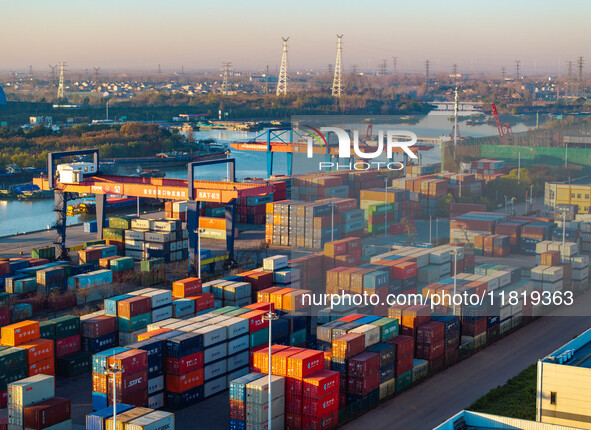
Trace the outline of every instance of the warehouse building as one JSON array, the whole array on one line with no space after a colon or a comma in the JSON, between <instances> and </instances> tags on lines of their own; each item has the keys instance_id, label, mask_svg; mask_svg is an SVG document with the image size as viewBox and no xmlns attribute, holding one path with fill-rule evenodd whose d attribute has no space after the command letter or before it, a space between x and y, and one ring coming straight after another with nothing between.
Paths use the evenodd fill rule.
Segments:
<instances>
[{"instance_id":1,"label":"warehouse building","mask_svg":"<svg viewBox=\"0 0 591 430\"><path fill-rule=\"evenodd\" d=\"M589 388L591 384L591 329L590 329L538 362L537 393L537 420L544 423L564 425L584 429L591 429L591 392Z\"/></svg>"},{"instance_id":2,"label":"warehouse building","mask_svg":"<svg viewBox=\"0 0 591 430\"><path fill-rule=\"evenodd\" d=\"M577 428L525 420L468 411L461 411L434 429L435 430L488 430L492 429L531 430L578 430Z\"/></svg>"}]
</instances>

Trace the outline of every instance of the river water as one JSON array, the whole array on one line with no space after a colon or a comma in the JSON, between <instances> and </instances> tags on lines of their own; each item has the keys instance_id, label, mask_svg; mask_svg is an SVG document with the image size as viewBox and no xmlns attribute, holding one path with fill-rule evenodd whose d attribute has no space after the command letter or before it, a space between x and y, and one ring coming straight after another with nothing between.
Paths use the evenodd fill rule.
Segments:
<instances>
[{"instance_id":1,"label":"river water","mask_svg":"<svg viewBox=\"0 0 591 430\"><path fill-rule=\"evenodd\" d=\"M55 222L54 205L53 199L32 201L0 201L0 236L14 235L13 234L45 229ZM266 152L253 152L232 150L231 157L236 158L236 175L238 179L249 177L264 177L266 173ZM418 136L429 137L438 137L444 134L449 134L452 127L448 115L435 112L420 120L416 125L404 125L404 129L415 132ZM224 130L207 130L195 132L194 136L196 140L211 138L223 142L238 141L242 140L247 141L256 137L260 132L240 132ZM462 135L475 137L495 135L497 131L496 127L485 125L481 125L469 127L462 122L459 127ZM226 178L227 173L225 165L218 165L196 171L196 179L218 180ZM294 155L293 173L303 173L313 171L317 163L303 163L302 156ZM275 153L273 174L287 174L287 154ZM440 149L437 145L433 150L423 153L422 160L424 164L440 162ZM166 178L187 179L187 171L184 167L166 171ZM528 127L523 124L519 124L512 128L514 132L526 131ZM68 217L68 223L73 224L81 221L80 216ZM129 213L135 213L135 209L130 209ZM378 128L374 128L374 134L377 134Z\"/></svg>"}]
</instances>

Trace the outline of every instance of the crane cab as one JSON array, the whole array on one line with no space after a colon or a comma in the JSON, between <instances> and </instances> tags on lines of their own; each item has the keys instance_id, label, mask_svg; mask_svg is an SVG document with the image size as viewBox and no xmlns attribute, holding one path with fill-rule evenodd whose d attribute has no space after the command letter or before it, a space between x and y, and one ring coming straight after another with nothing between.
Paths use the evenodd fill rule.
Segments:
<instances>
[{"instance_id":1,"label":"crane cab","mask_svg":"<svg viewBox=\"0 0 591 430\"><path fill-rule=\"evenodd\" d=\"M98 167L95 163L89 162L73 162L75 163L61 164L57 166L57 170L58 182L68 184L74 184L84 182L84 177L94 175L97 173Z\"/></svg>"}]
</instances>

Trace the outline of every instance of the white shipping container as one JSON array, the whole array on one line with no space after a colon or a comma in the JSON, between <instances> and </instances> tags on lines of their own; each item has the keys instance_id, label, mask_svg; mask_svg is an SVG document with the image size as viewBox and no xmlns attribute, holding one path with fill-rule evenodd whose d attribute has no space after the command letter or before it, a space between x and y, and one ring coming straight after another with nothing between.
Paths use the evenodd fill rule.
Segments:
<instances>
[{"instance_id":1,"label":"white shipping container","mask_svg":"<svg viewBox=\"0 0 591 430\"><path fill-rule=\"evenodd\" d=\"M482 282L486 282L487 284L487 291L493 291L501 287L500 286L499 278L492 276L482 276L480 280Z\"/></svg>"},{"instance_id":2,"label":"white shipping container","mask_svg":"<svg viewBox=\"0 0 591 430\"><path fill-rule=\"evenodd\" d=\"M543 281L546 282L556 282L562 279L563 277L563 268L561 267L556 267L552 266L554 267L549 267L544 270L543 275Z\"/></svg>"},{"instance_id":3,"label":"white shipping container","mask_svg":"<svg viewBox=\"0 0 591 430\"><path fill-rule=\"evenodd\" d=\"M496 275L499 279L499 283L500 287L503 287L510 284L511 282L511 273L503 271L496 271L493 276L495 276Z\"/></svg>"},{"instance_id":4,"label":"white shipping container","mask_svg":"<svg viewBox=\"0 0 591 430\"><path fill-rule=\"evenodd\" d=\"M155 411L135 419L125 424L125 430L175 430L175 416L173 413L162 411Z\"/></svg>"},{"instance_id":5,"label":"white shipping container","mask_svg":"<svg viewBox=\"0 0 591 430\"><path fill-rule=\"evenodd\" d=\"M380 327L375 325L368 324L364 324L349 331L349 333L359 333L365 335L365 347L367 348L371 346L380 342Z\"/></svg>"},{"instance_id":6,"label":"white shipping container","mask_svg":"<svg viewBox=\"0 0 591 430\"><path fill-rule=\"evenodd\" d=\"M222 359L204 366L204 381L206 381L220 377L225 375L227 371L227 359Z\"/></svg>"},{"instance_id":7,"label":"white shipping container","mask_svg":"<svg viewBox=\"0 0 591 430\"><path fill-rule=\"evenodd\" d=\"M212 323L219 326L223 326L227 328L227 338L230 339L238 337L244 334L248 334L249 330L249 322L247 319L234 317L218 322L208 321L208 323Z\"/></svg>"},{"instance_id":8,"label":"white shipping container","mask_svg":"<svg viewBox=\"0 0 591 430\"><path fill-rule=\"evenodd\" d=\"M125 230L125 242L131 241L133 240L143 242L144 238L144 231L132 230Z\"/></svg>"},{"instance_id":9,"label":"white shipping container","mask_svg":"<svg viewBox=\"0 0 591 430\"><path fill-rule=\"evenodd\" d=\"M430 257L430 263L439 265L448 262L450 262L450 253L448 250L442 249L436 249L431 252Z\"/></svg>"},{"instance_id":10,"label":"white shipping container","mask_svg":"<svg viewBox=\"0 0 591 430\"><path fill-rule=\"evenodd\" d=\"M165 320L154 323L148 324L147 328L149 332L150 331L156 330L181 321L182 320L174 318L170 318Z\"/></svg>"},{"instance_id":11,"label":"white shipping container","mask_svg":"<svg viewBox=\"0 0 591 430\"><path fill-rule=\"evenodd\" d=\"M187 210L187 201L176 201L178 202L173 202L172 205L173 212L186 212Z\"/></svg>"},{"instance_id":12,"label":"white shipping container","mask_svg":"<svg viewBox=\"0 0 591 430\"><path fill-rule=\"evenodd\" d=\"M266 271L271 271L271 272L279 270L288 267L288 257L284 255L278 255L276 256L268 257L263 259L263 270Z\"/></svg>"},{"instance_id":13,"label":"white shipping container","mask_svg":"<svg viewBox=\"0 0 591 430\"><path fill-rule=\"evenodd\" d=\"M162 232L172 232L176 231L176 223L177 222L164 220L154 221L154 230Z\"/></svg>"},{"instance_id":14,"label":"white shipping container","mask_svg":"<svg viewBox=\"0 0 591 430\"><path fill-rule=\"evenodd\" d=\"M172 303L172 291L168 290L156 289L152 289L154 290L144 294L140 294L143 296L150 297L151 299L151 304L152 310Z\"/></svg>"},{"instance_id":15,"label":"white shipping container","mask_svg":"<svg viewBox=\"0 0 591 430\"><path fill-rule=\"evenodd\" d=\"M425 267L429 265L430 255L428 252L422 253L415 253L414 255L410 255L414 258L416 258L417 266L417 268L420 268Z\"/></svg>"},{"instance_id":16,"label":"white shipping container","mask_svg":"<svg viewBox=\"0 0 591 430\"><path fill-rule=\"evenodd\" d=\"M244 336L235 338L229 340L227 344L227 354L232 355L249 349L249 335Z\"/></svg>"},{"instance_id":17,"label":"white shipping container","mask_svg":"<svg viewBox=\"0 0 591 430\"><path fill-rule=\"evenodd\" d=\"M210 325L193 330L195 333L199 333L203 335L203 339L204 347L208 347L217 344L226 340L227 338L227 330L225 327Z\"/></svg>"},{"instance_id":18,"label":"white shipping container","mask_svg":"<svg viewBox=\"0 0 591 430\"><path fill-rule=\"evenodd\" d=\"M188 321L197 322L203 322L210 319L217 317L217 315L209 313L205 313L205 314L198 315L187 319Z\"/></svg>"},{"instance_id":19,"label":"white shipping container","mask_svg":"<svg viewBox=\"0 0 591 430\"><path fill-rule=\"evenodd\" d=\"M8 384L8 424L12 425L23 426L23 413L24 407L55 397L55 385L54 376L40 375L33 376Z\"/></svg>"},{"instance_id":20,"label":"white shipping container","mask_svg":"<svg viewBox=\"0 0 591 430\"><path fill-rule=\"evenodd\" d=\"M288 270L280 270L274 272L274 279L273 279L275 283L281 283L286 284L295 282L300 280L301 278L300 270L296 268L292 268Z\"/></svg>"},{"instance_id":21,"label":"white shipping container","mask_svg":"<svg viewBox=\"0 0 591 430\"><path fill-rule=\"evenodd\" d=\"M176 239L176 234L172 233L162 232L157 232L146 232L144 235L144 241L148 242L163 243L168 243Z\"/></svg>"},{"instance_id":22,"label":"white shipping container","mask_svg":"<svg viewBox=\"0 0 591 430\"><path fill-rule=\"evenodd\" d=\"M133 332L125 332L119 331L118 333L119 345L122 346L138 342L138 336L148 331L147 327Z\"/></svg>"},{"instance_id":23,"label":"white shipping container","mask_svg":"<svg viewBox=\"0 0 591 430\"><path fill-rule=\"evenodd\" d=\"M151 395L159 392L163 390L164 390L164 375L162 375L148 380L148 394Z\"/></svg>"},{"instance_id":24,"label":"white shipping container","mask_svg":"<svg viewBox=\"0 0 591 430\"><path fill-rule=\"evenodd\" d=\"M263 424L251 423L247 423L247 430L268 430L271 428L274 430L284 430L285 415L279 415L279 416L272 418L271 425L270 427L267 422Z\"/></svg>"},{"instance_id":25,"label":"white shipping container","mask_svg":"<svg viewBox=\"0 0 591 430\"><path fill-rule=\"evenodd\" d=\"M151 230L154 228L154 224L155 220L153 219L132 219L131 222L131 228L133 229L146 230Z\"/></svg>"},{"instance_id":26,"label":"white shipping container","mask_svg":"<svg viewBox=\"0 0 591 430\"><path fill-rule=\"evenodd\" d=\"M127 248L126 248L125 252L125 256L133 258L135 260L143 260L143 251L139 250L135 250Z\"/></svg>"},{"instance_id":27,"label":"white shipping container","mask_svg":"<svg viewBox=\"0 0 591 430\"><path fill-rule=\"evenodd\" d=\"M579 281L586 280L589 276L589 268L587 265L587 267L579 269L574 269L573 268L571 278L572 276L572 280Z\"/></svg>"},{"instance_id":28,"label":"white shipping container","mask_svg":"<svg viewBox=\"0 0 591 430\"><path fill-rule=\"evenodd\" d=\"M134 296L140 296L156 290L155 288L144 288L142 289L137 290L127 293L125 293Z\"/></svg>"},{"instance_id":29,"label":"white shipping container","mask_svg":"<svg viewBox=\"0 0 591 430\"><path fill-rule=\"evenodd\" d=\"M214 379L204 383L204 398L210 397L227 389L227 380L225 375L215 379Z\"/></svg>"},{"instance_id":30,"label":"white shipping container","mask_svg":"<svg viewBox=\"0 0 591 430\"><path fill-rule=\"evenodd\" d=\"M205 349L204 350L204 364L208 364L221 359L225 358L227 354L227 343L222 343Z\"/></svg>"},{"instance_id":31,"label":"white shipping container","mask_svg":"<svg viewBox=\"0 0 591 430\"><path fill-rule=\"evenodd\" d=\"M499 321L502 321L512 316L512 309L511 305L508 304L506 305L500 309L500 312Z\"/></svg>"},{"instance_id":32,"label":"white shipping container","mask_svg":"<svg viewBox=\"0 0 591 430\"><path fill-rule=\"evenodd\" d=\"M536 254L540 254L549 250L548 247L551 243L551 241L541 241L543 242L538 242L536 245Z\"/></svg>"},{"instance_id":33,"label":"white shipping container","mask_svg":"<svg viewBox=\"0 0 591 430\"><path fill-rule=\"evenodd\" d=\"M268 377L261 377L261 378L246 384L246 404L265 404L268 400ZM271 377L272 395L272 400L284 397L285 389L285 378L274 375Z\"/></svg>"},{"instance_id":34,"label":"white shipping container","mask_svg":"<svg viewBox=\"0 0 591 430\"><path fill-rule=\"evenodd\" d=\"M143 251L145 247L145 242L140 240L137 240L127 239L126 238L125 245L126 250Z\"/></svg>"},{"instance_id":35,"label":"white shipping container","mask_svg":"<svg viewBox=\"0 0 591 430\"><path fill-rule=\"evenodd\" d=\"M563 245L560 245L560 249L562 257L568 258L578 254L579 250L577 244L572 242L567 242Z\"/></svg>"},{"instance_id":36,"label":"white shipping container","mask_svg":"<svg viewBox=\"0 0 591 430\"><path fill-rule=\"evenodd\" d=\"M448 262L446 263L444 263L438 266L439 268L440 274L440 278L442 278L442 277L450 274L451 273L451 269L452 263Z\"/></svg>"},{"instance_id":37,"label":"white shipping container","mask_svg":"<svg viewBox=\"0 0 591 430\"><path fill-rule=\"evenodd\" d=\"M168 306L164 306L159 308L152 311L152 317L151 321L153 322L157 322L165 320L171 318L173 315L172 311L172 307L173 306L169 305Z\"/></svg>"},{"instance_id":38,"label":"white shipping container","mask_svg":"<svg viewBox=\"0 0 591 430\"><path fill-rule=\"evenodd\" d=\"M182 330L183 327L189 326L193 324L193 322L186 320L178 320L180 321L170 324L166 325L167 330L168 329L175 330Z\"/></svg>"},{"instance_id":39,"label":"white shipping container","mask_svg":"<svg viewBox=\"0 0 591 430\"><path fill-rule=\"evenodd\" d=\"M227 360L227 372L231 372L235 370L248 365L249 363L249 354L248 350L243 352L229 356Z\"/></svg>"},{"instance_id":40,"label":"white shipping container","mask_svg":"<svg viewBox=\"0 0 591 430\"><path fill-rule=\"evenodd\" d=\"M151 409L158 409L164 407L165 403L164 400L164 392L160 392L148 397L148 405L147 407Z\"/></svg>"},{"instance_id":41,"label":"white shipping container","mask_svg":"<svg viewBox=\"0 0 591 430\"><path fill-rule=\"evenodd\" d=\"M231 317L226 316L222 315L216 315L214 318L207 320L207 324L215 325L219 325L220 323L225 321L231 318Z\"/></svg>"},{"instance_id":42,"label":"white shipping container","mask_svg":"<svg viewBox=\"0 0 591 430\"><path fill-rule=\"evenodd\" d=\"M589 257L586 255L575 255L570 258L570 262L572 266L573 269L579 269L588 268L589 266Z\"/></svg>"},{"instance_id":43,"label":"white shipping container","mask_svg":"<svg viewBox=\"0 0 591 430\"><path fill-rule=\"evenodd\" d=\"M257 404L255 403L246 403L246 418L247 426L254 424L264 424L268 423L268 403ZM278 416L283 416L285 412L285 397L280 397L275 399L271 402L273 418L272 419Z\"/></svg>"},{"instance_id":44,"label":"white shipping container","mask_svg":"<svg viewBox=\"0 0 591 430\"><path fill-rule=\"evenodd\" d=\"M538 265L538 266L532 268L530 274L531 279L535 281L543 281L544 277L544 271L551 266Z\"/></svg>"},{"instance_id":45,"label":"white shipping container","mask_svg":"<svg viewBox=\"0 0 591 430\"><path fill-rule=\"evenodd\" d=\"M250 298L251 294L251 284L247 282L235 282L231 285L223 286L223 300L239 300L245 298Z\"/></svg>"}]
</instances>

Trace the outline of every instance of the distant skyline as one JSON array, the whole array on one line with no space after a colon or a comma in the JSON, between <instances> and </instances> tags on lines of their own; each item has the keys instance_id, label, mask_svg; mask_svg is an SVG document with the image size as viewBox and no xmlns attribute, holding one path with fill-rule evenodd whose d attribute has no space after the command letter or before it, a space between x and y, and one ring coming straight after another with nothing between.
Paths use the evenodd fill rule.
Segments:
<instances>
[{"instance_id":1,"label":"distant skyline","mask_svg":"<svg viewBox=\"0 0 591 430\"><path fill-rule=\"evenodd\" d=\"M118 70L156 72L159 63L164 72L207 70L217 71L223 61L231 61L236 71L264 71L267 64L271 73L276 73L281 57L281 36L289 36L289 72L309 69L324 70L336 60L336 34L343 34L343 62L346 73L356 64L358 70L376 70L384 58L392 72L392 57L396 56L398 73L424 71L424 60L430 59L432 72L450 72L455 63L460 73L499 72L504 65L508 77L514 74L516 59L520 59L523 74L566 72L566 62L584 56L588 72L591 62L589 43L591 36L591 4L588 0L540 1L531 0L486 2L470 0L433 1L429 0L408 1L376 0L364 3L342 0L285 2L264 0L212 2L197 0L105 0L94 2L67 0L47 0L13 1L5 0L2 5L3 22L0 28L0 70L26 72L31 64L36 73L49 73L48 65L65 61L71 71L100 66L105 72Z\"/></svg>"}]
</instances>

